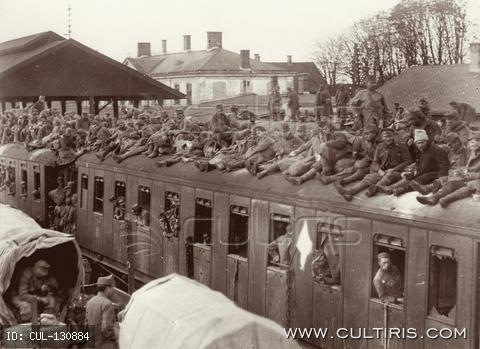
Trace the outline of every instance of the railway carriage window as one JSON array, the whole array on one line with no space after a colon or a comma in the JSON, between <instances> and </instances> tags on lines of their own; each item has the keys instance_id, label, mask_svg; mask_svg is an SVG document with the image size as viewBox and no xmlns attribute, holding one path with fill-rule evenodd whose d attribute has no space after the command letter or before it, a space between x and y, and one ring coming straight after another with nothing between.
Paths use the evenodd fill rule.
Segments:
<instances>
[{"instance_id":1,"label":"railway carriage window","mask_svg":"<svg viewBox=\"0 0 480 349\"><path fill-rule=\"evenodd\" d=\"M150 188L146 186L139 186L138 189L138 202L139 210L141 209L142 210L138 212L141 218L141 224L145 226L149 226L150 225L150 221L149 219L150 215L150 211L151 197Z\"/></svg>"},{"instance_id":2,"label":"railway carriage window","mask_svg":"<svg viewBox=\"0 0 480 349\"><path fill-rule=\"evenodd\" d=\"M113 218L116 220L124 220L125 212L125 194L126 196L125 182L121 181L115 181L114 193L113 202L114 209L113 212Z\"/></svg>"},{"instance_id":3,"label":"railway carriage window","mask_svg":"<svg viewBox=\"0 0 480 349\"><path fill-rule=\"evenodd\" d=\"M212 204L211 200L201 198L197 198L196 201L195 215L194 236L194 243L202 243L205 245L211 245L212 214Z\"/></svg>"},{"instance_id":4,"label":"railway carriage window","mask_svg":"<svg viewBox=\"0 0 480 349\"><path fill-rule=\"evenodd\" d=\"M104 189L104 181L102 177L95 176L94 193L93 213L94 212L102 214L103 214L103 209Z\"/></svg>"},{"instance_id":5,"label":"railway carriage window","mask_svg":"<svg viewBox=\"0 0 480 349\"><path fill-rule=\"evenodd\" d=\"M428 310L430 316L443 316L454 319L455 317L457 286L457 262L454 256L454 250L452 249L439 246L432 246L430 250L429 292L428 303L429 307Z\"/></svg>"},{"instance_id":6,"label":"railway carriage window","mask_svg":"<svg viewBox=\"0 0 480 349\"><path fill-rule=\"evenodd\" d=\"M41 182L40 169L36 166L35 165L33 169L34 179L34 187L33 196L35 200L39 200L41 197Z\"/></svg>"},{"instance_id":7,"label":"railway carriage window","mask_svg":"<svg viewBox=\"0 0 480 349\"><path fill-rule=\"evenodd\" d=\"M161 226L163 231L163 235L168 238L177 237L179 233L180 229L179 213L180 207L180 199L179 194L174 192L166 191L165 195L164 208L165 208L164 212L160 213Z\"/></svg>"},{"instance_id":8,"label":"railway carriage window","mask_svg":"<svg viewBox=\"0 0 480 349\"><path fill-rule=\"evenodd\" d=\"M80 208L86 209L87 208L88 194L88 177L86 174L82 174L81 179L81 183L80 202Z\"/></svg>"},{"instance_id":9,"label":"railway carriage window","mask_svg":"<svg viewBox=\"0 0 480 349\"><path fill-rule=\"evenodd\" d=\"M313 258L312 263L312 274L314 281L328 285L341 285L341 267L342 263L338 241L342 234L341 227L337 225L322 222L317 224L317 234L315 250L312 253Z\"/></svg>"},{"instance_id":10,"label":"railway carriage window","mask_svg":"<svg viewBox=\"0 0 480 349\"><path fill-rule=\"evenodd\" d=\"M21 196L27 196L28 190L28 177L27 173L26 164L21 164Z\"/></svg>"},{"instance_id":11,"label":"railway carriage window","mask_svg":"<svg viewBox=\"0 0 480 349\"><path fill-rule=\"evenodd\" d=\"M174 87L174 89L179 91L180 90L180 86L179 84L175 84ZM179 99L175 99L174 103L176 104L180 104L180 100Z\"/></svg>"},{"instance_id":12,"label":"railway carriage window","mask_svg":"<svg viewBox=\"0 0 480 349\"><path fill-rule=\"evenodd\" d=\"M13 163L12 161L7 168L7 179L5 185L6 183L7 189L7 194L11 196L15 196L16 175L16 174L14 161Z\"/></svg>"},{"instance_id":13,"label":"railway carriage window","mask_svg":"<svg viewBox=\"0 0 480 349\"><path fill-rule=\"evenodd\" d=\"M404 290L405 262L405 247L402 239L381 234L377 234L374 239L373 270L374 279L373 280L372 297L381 299L386 302L403 304Z\"/></svg>"},{"instance_id":14,"label":"railway carriage window","mask_svg":"<svg viewBox=\"0 0 480 349\"><path fill-rule=\"evenodd\" d=\"M229 243L228 254L235 254L245 258L247 258L248 250L248 226L249 220L248 209L244 207L232 205L230 208L229 235Z\"/></svg>"},{"instance_id":15,"label":"railway carriage window","mask_svg":"<svg viewBox=\"0 0 480 349\"><path fill-rule=\"evenodd\" d=\"M293 234L292 227L289 216L278 214L272 214L270 218L270 233L269 244L267 247L269 265L278 265L284 267L290 265L293 254L294 247L293 242Z\"/></svg>"}]
</instances>

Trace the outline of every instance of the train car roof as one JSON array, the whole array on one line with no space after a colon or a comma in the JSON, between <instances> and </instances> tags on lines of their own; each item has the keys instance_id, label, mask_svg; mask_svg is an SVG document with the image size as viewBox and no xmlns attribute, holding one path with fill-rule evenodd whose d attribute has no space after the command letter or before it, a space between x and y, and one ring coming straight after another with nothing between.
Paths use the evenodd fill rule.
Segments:
<instances>
[{"instance_id":1,"label":"train car roof","mask_svg":"<svg viewBox=\"0 0 480 349\"><path fill-rule=\"evenodd\" d=\"M425 206L416 201L417 192L408 193L398 197L381 194L368 199L363 192L357 194L351 202L346 202L336 190L333 184L323 185L317 180L311 180L299 186L292 185L284 179L282 174L276 174L268 176L261 180L252 176L244 169L231 172L222 172L215 170L207 173L201 172L191 163L178 163L172 166L159 168L154 164L158 159L149 159L142 155L132 157L119 164L109 157L101 163L93 153L88 153L79 158L77 162L83 166L99 168L116 172L124 172L142 177L155 178L163 181L221 192L261 199L322 210L343 213L353 216L363 213L380 220L390 220L394 218L411 220L412 224L418 224L430 229L434 225L439 228L457 232L462 232L467 229L474 233L480 232L480 202L472 199L466 199L455 202L445 209L439 205L433 206Z\"/></svg>"},{"instance_id":2,"label":"train car roof","mask_svg":"<svg viewBox=\"0 0 480 349\"><path fill-rule=\"evenodd\" d=\"M10 144L0 145L0 156L16 159L16 160L27 161L27 160L42 164L46 166L56 166L56 157L55 153L51 150L46 148L38 149L29 152L25 147L24 143L8 143Z\"/></svg>"}]
</instances>

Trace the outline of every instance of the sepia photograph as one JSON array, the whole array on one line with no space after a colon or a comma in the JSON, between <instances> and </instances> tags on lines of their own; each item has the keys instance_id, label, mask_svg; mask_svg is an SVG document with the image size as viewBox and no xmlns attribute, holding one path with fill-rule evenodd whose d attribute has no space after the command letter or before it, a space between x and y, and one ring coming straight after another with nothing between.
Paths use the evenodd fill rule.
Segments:
<instances>
[{"instance_id":1,"label":"sepia photograph","mask_svg":"<svg viewBox=\"0 0 480 349\"><path fill-rule=\"evenodd\" d=\"M0 348L196 349L480 349L480 1L476 0L195 0L176 2L164 0L0 0Z\"/></svg>"}]
</instances>

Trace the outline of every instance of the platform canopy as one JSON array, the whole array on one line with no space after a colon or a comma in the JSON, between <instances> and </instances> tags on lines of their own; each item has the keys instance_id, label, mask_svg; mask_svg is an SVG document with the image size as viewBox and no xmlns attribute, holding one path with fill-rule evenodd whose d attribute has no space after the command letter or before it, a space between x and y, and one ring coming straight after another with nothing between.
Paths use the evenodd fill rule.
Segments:
<instances>
[{"instance_id":1,"label":"platform canopy","mask_svg":"<svg viewBox=\"0 0 480 349\"><path fill-rule=\"evenodd\" d=\"M103 101L130 100L135 101L144 100L185 99L184 94L130 68L72 39L66 39L51 31L41 33L0 43L0 102L29 102L36 101L39 96L45 96L47 101L86 100L93 102Z\"/></svg>"}]
</instances>

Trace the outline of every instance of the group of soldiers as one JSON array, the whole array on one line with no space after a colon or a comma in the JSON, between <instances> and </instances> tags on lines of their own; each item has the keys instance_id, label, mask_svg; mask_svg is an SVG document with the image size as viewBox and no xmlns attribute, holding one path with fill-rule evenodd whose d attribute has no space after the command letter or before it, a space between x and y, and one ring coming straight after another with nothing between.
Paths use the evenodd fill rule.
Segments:
<instances>
[{"instance_id":1,"label":"group of soldiers","mask_svg":"<svg viewBox=\"0 0 480 349\"><path fill-rule=\"evenodd\" d=\"M57 153L59 164L68 164L85 152L95 152L100 161L110 156L118 163L130 157L141 154L150 158L157 158L157 167L169 166L178 162L193 162L200 171L221 170L230 172L244 167L259 179L280 171L286 180L296 186L317 177L322 184L334 183L339 193L348 201L364 189L369 198L379 192L398 196L410 191L418 191L421 195L416 198L421 204L432 205L439 203L445 208L450 202L475 194L480 182L479 134L471 131L471 123L475 117L475 110L466 103L450 102L452 109L439 121L432 120L427 100L421 99L417 108L406 111L396 102L394 113L389 112L383 95L375 89L375 81L369 81L365 89L360 90L347 103L356 110L355 122L351 128L345 129L331 113L318 109L316 124L278 122L269 128L257 123L254 116L243 120L239 118L239 107L231 106L230 113L225 113L222 105L217 105L215 113L205 122L199 122L188 116L180 109L168 113L160 107L145 107L141 109L126 109L120 118L96 115L67 113L63 115L42 105L42 99L27 109L20 109L4 112L0 119L0 137L2 144L21 141L30 149L48 147ZM318 98L326 94L325 89L320 89ZM347 99L341 90L340 97L344 103Z\"/></svg>"}]
</instances>

